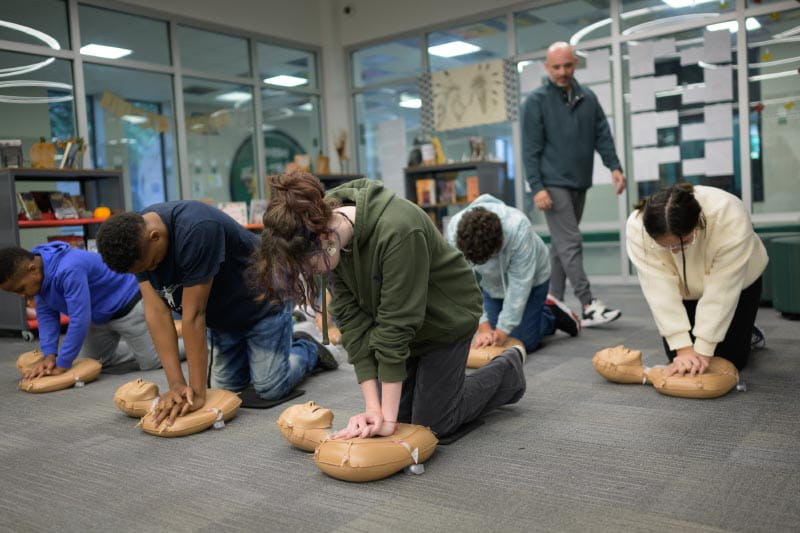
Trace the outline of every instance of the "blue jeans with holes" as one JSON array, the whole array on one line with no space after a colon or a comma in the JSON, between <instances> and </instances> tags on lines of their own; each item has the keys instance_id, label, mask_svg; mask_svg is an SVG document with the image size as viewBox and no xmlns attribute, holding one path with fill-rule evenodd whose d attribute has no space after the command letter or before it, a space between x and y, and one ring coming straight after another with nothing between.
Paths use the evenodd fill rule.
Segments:
<instances>
[{"instance_id":1,"label":"blue jeans with holes","mask_svg":"<svg viewBox=\"0 0 800 533\"><path fill-rule=\"evenodd\" d=\"M549 280L532 288L520 323L509 333L510 337L516 338L523 342L528 352L532 352L538 348L542 338L555 333L555 318L551 311L544 303L548 292ZM492 328L496 327L497 321L503 306L503 299L492 298L486 292L482 291L483 296L484 308Z\"/></svg>"},{"instance_id":2,"label":"blue jeans with holes","mask_svg":"<svg viewBox=\"0 0 800 533\"><path fill-rule=\"evenodd\" d=\"M285 396L317 365L317 348L312 342L302 339L293 341L292 328L291 305L286 305L280 313L266 317L248 330L234 332L209 329L209 347L214 352L211 373L211 387L237 391L243 389L252 383L258 395L267 400L279 399Z\"/></svg>"}]
</instances>

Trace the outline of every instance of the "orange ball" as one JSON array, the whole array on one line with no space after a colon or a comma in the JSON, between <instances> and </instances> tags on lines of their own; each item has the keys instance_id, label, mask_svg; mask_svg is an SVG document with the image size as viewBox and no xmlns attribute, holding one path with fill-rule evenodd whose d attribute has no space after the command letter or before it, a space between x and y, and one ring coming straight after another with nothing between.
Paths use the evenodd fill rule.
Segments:
<instances>
[{"instance_id":1,"label":"orange ball","mask_svg":"<svg viewBox=\"0 0 800 533\"><path fill-rule=\"evenodd\" d=\"M101 219L108 219L111 215L111 211L108 207L100 206L95 209L93 213L94 218Z\"/></svg>"}]
</instances>

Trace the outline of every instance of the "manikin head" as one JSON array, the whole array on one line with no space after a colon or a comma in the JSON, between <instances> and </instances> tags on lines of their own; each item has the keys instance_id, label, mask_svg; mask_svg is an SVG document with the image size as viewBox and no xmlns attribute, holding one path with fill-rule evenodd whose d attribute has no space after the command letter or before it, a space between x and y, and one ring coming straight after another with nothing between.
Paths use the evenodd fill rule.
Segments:
<instances>
[{"instance_id":1,"label":"manikin head","mask_svg":"<svg viewBox=\"0 0 800 533\"><path fill-rule=\"evenodd\" d=\"M572 47L567 42L556 42L551 44L547 51L546 59L544 64L550 78L554 84L561 88L566 88L570 87L578 60Z\"/></svg>"},{"instance_id":2,"label":"manikin head","mask_svg":"<svg viewBox=\"0 0 800 533\"><path fill-rule=\"evenodd\" d=\"M157 213L150 212L143 215L133 212L126 212L111 217L102 224L97 234L97 242L98 250L108 267L118 273L131 273L135 274L154 269L165 259L169 246L169 239L167 233L167 228Z\"/></svg>"},{"instance_id":3,"label":"manikin head","mask_svg":"<svg viewBox=\"0 0 800 533\"><path fill-rule=\"evenodd\" d=\"M38 294L41 289L43 278L43 263L41 257L17 246L0 249L0 289L9 292L14 293L23 298L30 298Z\"/></svg>"}]
</instances>

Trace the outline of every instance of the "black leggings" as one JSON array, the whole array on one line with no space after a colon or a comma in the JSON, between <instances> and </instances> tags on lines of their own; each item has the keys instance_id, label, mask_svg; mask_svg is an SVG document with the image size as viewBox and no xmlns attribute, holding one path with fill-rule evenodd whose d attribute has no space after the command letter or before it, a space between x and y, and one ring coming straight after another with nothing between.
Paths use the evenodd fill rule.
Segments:
<instances>
[{"instance_id":1,"label":"black leggings","mask_svg":"<svg viewBox=\"0 0 800 533\"><path fill-rule=\"evenodd\" d=\"M752 334L759 305L762 287L762 280L760 276L755 282L741 292L734 315L724 338L716 347L714 355L725 358L730 361L740 370L746 366L750 355ZM683 303L691 325L694 329L697 300L684 300ZM662 339L667 355L671 362L677 353L670 349L665 339ZM692 343L696 339L690 332Z\"/></svg>"}]
</instances>

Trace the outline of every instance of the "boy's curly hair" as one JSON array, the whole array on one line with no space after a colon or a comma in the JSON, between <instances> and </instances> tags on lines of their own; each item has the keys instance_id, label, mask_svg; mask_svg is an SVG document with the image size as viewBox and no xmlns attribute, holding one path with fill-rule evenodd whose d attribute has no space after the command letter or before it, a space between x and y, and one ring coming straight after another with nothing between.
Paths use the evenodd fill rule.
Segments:
<instances>
[{"instance_id":1,"label":"boy's curly hair","mask_svg":"<svg viewBox=\"0 0 800 533\"><path fill-rule=\"evenodd\" d=\"M503 234L501 222L498 215L482 207L476 207L464 213L457 227L456 243L459 250L461 250L467 260L476 265L482 265L501 250L503 242Z\"/></svg>"},{"instance_id":2,"label":"boy's curly hair","mask_svg":"<svg viewBox=\"0 0 800 533\"><path fill-rule=\"evenodd\" d=\"M146 226L145 221L141 214L134 212L126 212L109 217L100 227L96 236L97 248L103 260L110 269L119 273L130 273L135 263L142 257L142 244Z\"/></svg>"}]
</instances>

